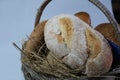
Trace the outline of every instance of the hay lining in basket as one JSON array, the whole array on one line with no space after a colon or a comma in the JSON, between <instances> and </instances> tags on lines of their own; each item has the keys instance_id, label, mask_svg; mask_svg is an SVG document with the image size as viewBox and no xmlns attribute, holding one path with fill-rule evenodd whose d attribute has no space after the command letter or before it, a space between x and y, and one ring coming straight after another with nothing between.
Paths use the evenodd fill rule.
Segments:
<instances>
[{"instance_id":1,"label":"hay lining in basket","mask_svg":"<svg viewBox=\"0 0 120 80\"><path fill-rule=\"evenodd\" d=\"M21 54L25 56L22 56L21 59L22 63L28 66L32 69L39 73L43 73L51 75L58 77L73 77L78 78L80 77L76 75L76 71L77 73L79 69L71 70L73 69L71 69L67 66L60 60L48 50L45 43L43 43L43 44L39 49L37 53L35 52L33 52L25 50L25 47L26 41L24 45L23 44L23 49L21 53L25 52L23 53L25 54ZM38 55L40 54L44 54L47 53L47 56L43 55L43 56ZM42 53L43 49L45 53ZM27 54L25 53L26 51L27 53ZM43 42L45 41L40 41Z\"/></svg>"}]
</instances>

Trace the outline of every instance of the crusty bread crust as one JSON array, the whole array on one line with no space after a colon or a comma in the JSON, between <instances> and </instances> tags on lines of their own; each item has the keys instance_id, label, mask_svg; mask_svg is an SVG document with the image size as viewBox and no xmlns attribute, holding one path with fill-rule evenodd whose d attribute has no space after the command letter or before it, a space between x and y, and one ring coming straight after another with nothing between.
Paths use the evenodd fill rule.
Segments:
<instances>
[{"instance_id":1,"label":"crusty bread crust","mask_svg":"<svg viewBox=\"0 0 120 80\"><path fill-rule=\"evenodd\" d=\"M92 39L93 39L95 40L91 41L88 40L92 40L90 38L89 39L87 35L87 38L88 46L91 45L88 49L89 49L89 52L90 54L86 64L86 74L89 76L94 76L102 74L108 71L108 69L109 71L112 64L112 60L113 61L111 48L106 40L100 33L96 31L91 29L91 31L89 27L88 27L86 32L89 31L88 34L91 34L92 32Z\"/></svg>"}]
</instances>

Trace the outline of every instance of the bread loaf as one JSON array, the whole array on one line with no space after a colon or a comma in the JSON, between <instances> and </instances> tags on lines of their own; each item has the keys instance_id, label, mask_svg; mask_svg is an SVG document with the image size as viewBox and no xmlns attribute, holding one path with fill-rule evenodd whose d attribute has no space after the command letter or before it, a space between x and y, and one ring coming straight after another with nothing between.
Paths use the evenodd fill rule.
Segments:
<instances>
[{"instance_id":1,"label":"bread loaf","mask_svg":"<svg viewBox=\"0 0 120 80\"><path fill-rule=\"evenodd\" d=\"M95 27L95 30L99 31L103 36L104 34L104 37L110 40L116 44L120 46L120 43L118 39L117 38L117 33L115 31L114 26L113 28L112 24L108 23L102 23L98 25ZM120 28L120 27L119 26L119 28Z\"/></svg>"},{"instance_id":2,"label":"bread loaf","mask_svg":"<svg viewBox=\"0 0 120 80\"><path fill-rule=\"evenodd\" d=\"M44 21L42 22L35 27L35 28L30 35L29 40L28 40L24 49L26 50L23 50L27 53L32 52L36 52L37 53L40 47L44 41L44 28L47 21Z\"/></svg>"},{"instance_id":3,"label":"bread loaf","mask_svg":"<svg viewBox=\"0 0 120 80\"><path fill-rule=\"evenodd\" d=\"M75 13L75 17L76 16L85 22L89 25L91 25L91 20L90 15L86 12L77 12L79 13Z\"/></svg>"},{"instance_id":4,"label":"bread loaf","mask_svg":"<svg viewBox=\"0 0 120 80\"><path fill-rule=\"evenodd\" d=\"M48 48L55 56L61 60L68 66L73 69L79 69L79 71L83 71L81 70L85 69L85 74L89 75L87 76L92 76L99 75L106 72L110 69L112 62L112 53L111 49L109 45L105 39L100 33L93 29L87 24L82 20L75 16L66 14L60 14L62 15L58 15L48 20L48 21L45 26L45 28L44 35L46 44Z\"/></svg>"}]
</instances>

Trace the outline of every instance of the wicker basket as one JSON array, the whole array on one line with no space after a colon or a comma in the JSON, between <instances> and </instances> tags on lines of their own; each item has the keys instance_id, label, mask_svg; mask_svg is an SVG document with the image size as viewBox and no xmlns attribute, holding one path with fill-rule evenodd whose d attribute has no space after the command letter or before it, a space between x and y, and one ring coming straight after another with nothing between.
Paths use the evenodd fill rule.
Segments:
<instances>
[{"instance_id":1,"label":"wicker basket","mask_svg":"<svg viewBox=\"0 0 120 80\"><path fill-rule=\"evenodd\" d=\"M42 42L41 40L42 44L42 45L38 46L41 48L41 54L31 53L29 55L24 52L24 49L26 45L27 40L24 44L21 50L14 42L14 46L18 48L21 52L21 59L22 65L22 69L25 79L26 80L77 80L75 79L84 80L120 80L120 66L116 67L116 68L111 70L111 71L101 75L102 76L92 77L87 77L86 75L76 74L68 69L66 69L66 67L61 67L63 66L65 65L59 60L54 57L56 56L51 55L51 57L56 60L52 60L57 62L55 63L62 63L59 65L56 66L61 68L58 72L53 65L51 69L51 65L47 66L43 65L42 66L39 64L44 64L44 62L48 64L46 59L46 55L43 54L48 54L49 51L44 43L45 43L43 39ZM99 8L106 16L110 22L114 27L117 34L116 37L117 35L119 42L120 40L120 36L119 32L120 32L118 28L119 25L118 24L107 8L100 2L97 0L87 0L89 1ZM48 3L52 1L53 0L45 0L38 10L35 22L35 26L37 26L39 24L42 13L44 9L47 5ZM65 70L67 74L64 74L64 72L59 71L63 69L65 69ZM50 71L48 72L47 73L48 67L50 67ZM42 58L41 56L42 54Z\"/></svg>"}]
</instances>

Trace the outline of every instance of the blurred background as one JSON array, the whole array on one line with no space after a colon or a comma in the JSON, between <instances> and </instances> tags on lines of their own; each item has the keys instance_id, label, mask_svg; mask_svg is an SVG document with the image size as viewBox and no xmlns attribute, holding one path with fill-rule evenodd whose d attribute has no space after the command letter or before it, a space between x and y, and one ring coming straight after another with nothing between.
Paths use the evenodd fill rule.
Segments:
<instances>
[{"instance_id":1,"label":"blurred background","mask_svg":"<svg viewBox=\"0 0 120 80\"><path fill-rule=\"evenodd\" d=\"M24 80L24 78L21 69L20 55L20 51L15 48L12 44L14 42L21 48L22 43L25 41L30 34L34 28L34 23L37 10L44 0L0 0L0 76L1 80ZM92 21L92 26L94 27L101 23L109 22L108 21L107 19L100 10L87 0L53 0L47 7L44 11L44 12L42 16L41 21L51 18L51 17L62 13L67 14L74 14L81 11L84 11L89 13ZM100 0L110 11L113 15L111 4L111 0Z\"/></svg>"}]
</instances>

